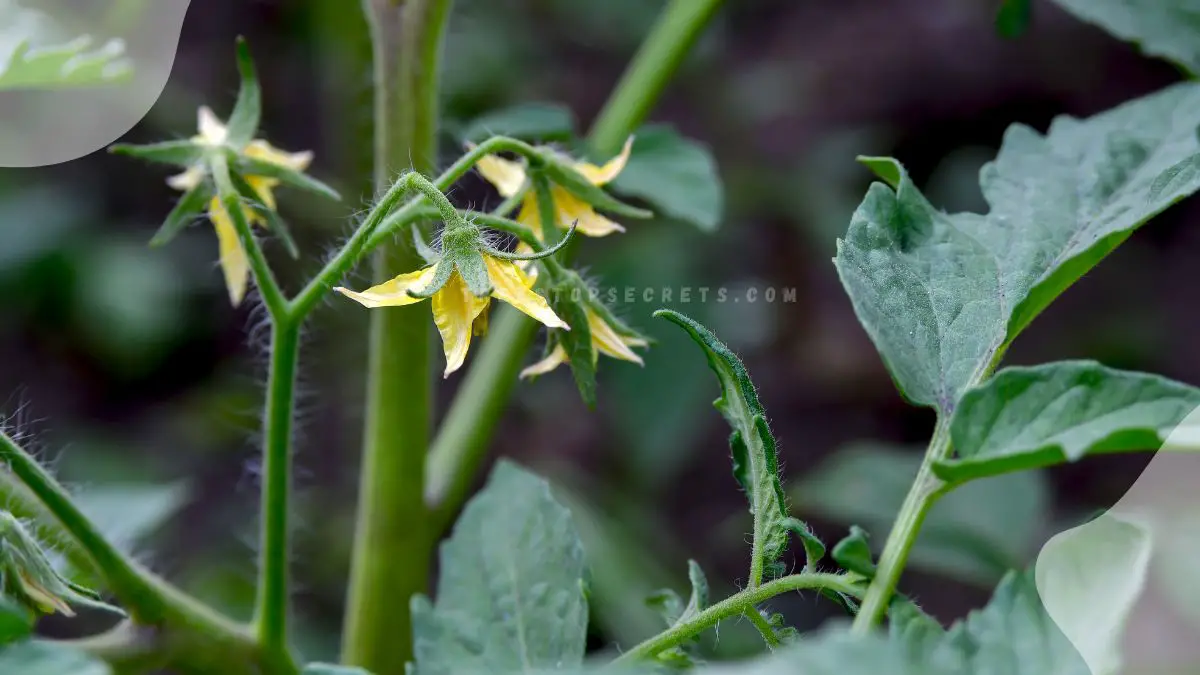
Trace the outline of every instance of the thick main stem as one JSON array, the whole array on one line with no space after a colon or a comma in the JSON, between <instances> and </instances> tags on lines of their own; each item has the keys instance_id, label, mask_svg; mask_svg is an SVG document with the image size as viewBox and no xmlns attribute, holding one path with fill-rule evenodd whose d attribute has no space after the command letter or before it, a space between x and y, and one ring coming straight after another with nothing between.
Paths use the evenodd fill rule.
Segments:
<instances>
[{"instance_id":1,"label":"thick main stem","mask_svg":"<svg viewBox=\"0 0 1200 675\"><path fill-rule=\"evenodd\" d=\"M408 598L427 589L434 537L430 536L423 499L424 467L430 431L432 388L428 308L417 306L373 311L369 352L367 405L358 514L342 656L345 663L360 666L378 675L399 675L411 657L411 623ZM441 45L451 4L450 0L363 0L373 43L375 98L375 183L380 192L389 185L393 169L408 166L430 176L436 160L437 86ZM376 278L382 281L421 266L422 260L407 242L383 245L376 255Z\"/></svg>"},{"instance_id":2,"label":"thick main stem","mask_svg":"<svg viewBox=\"0 0 1200 675\"><path fill-rule=\"evenodd\" d=\"M264 650L269 653L284 653L288 650L287 623L289 604L289 518L291 485L292 439L296 374L299 348L299 332L297 324L290 318L276 316L272 331L271 354L264 428L265 435L263 472L264 480L261 501L261 546L256 617L259 639Z\"/></svg>"},{"instance_id":3,"label":"thick main stem","mask_svg":"<svg viewBox=\"0 0 1200 675\"><path fill-rule=\"evenodd\" d=\"M879 559L876 575L869 586L851 629L858 634L869 632L884 616L925 518L933 505L943 492L943 485L933 472L933 464L949 457L951 450L948 416L944 415L939 417L934 433L917 475L898 514Z\"/></svg>"}]
</instances>

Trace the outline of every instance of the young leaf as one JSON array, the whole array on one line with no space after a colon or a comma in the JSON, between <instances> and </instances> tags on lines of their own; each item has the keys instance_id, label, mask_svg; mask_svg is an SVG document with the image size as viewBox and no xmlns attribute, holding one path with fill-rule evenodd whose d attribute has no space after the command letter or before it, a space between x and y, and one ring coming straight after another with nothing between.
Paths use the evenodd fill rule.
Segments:
<instances>
[{"instance_id":1,"label":"young leaf","mask_svg":"<svg viewBox=\"0 0 1200 675\"><path fill-rule=\"evenodd\" d=\"M245 39L239 37L237 44L237 63L241 81L238 97L227 124L227 140L232 147L242 148L254 138L261 121L262 97L254 62Z\"/></svg>"},{"instance_id":2,"label":"young leaf","mask_svg":"<svg viewBox=\"0 0 1200 675\"><path fill-rule=\"evenodd\" d=\"M469 123L460 134L463 141L469 143L479 143L492 136L503 136L536 141L562 141L570 139L574 132L575 125L572 111L567 107L560 104L548 103L527 103L492 112L477 118Z\"/></svg>"},{"instance_id":3,"label":"young leaf","mask_svg":"<svg viewBox=\"0 0 1200 675\"><path fill-rule=\"evenodd\" d=\"M844 569L867 578L875 577L876 568L868 542L868 535L863 529L853 524L850 528L850 534L835 545L831 553L834 560Z\"/></svg>"},{"instance_id":4,"label":"young leaf","mask_svg":"<svg viewBox=\"0 0 1200 675\"><path fill-rule=\"evenodd\" d=\"M934 470L944 480L956 482L1078 460L1087 454L1158 449L1172 428L1200 405L1200 390L1159 376L1115 370L1090 361L1070 361L1037 366L1005 369L982 386L966 393L951 422L951 437L958 456L935 465Z\"/></svg>"},{"instance_id":5,"label":"young leaf","mask_svg":"<svg viewBox=\"0 0 1200 675\"><path fill-rule=\"evenodd\" d=\"M691 586L691 594L688 602L685 606L677 593L670 589L664 589L657 592L647 599L647 604L656 609L663 618L667 627L672 627L695 616L708 607L709 599L709 589L707 579L696 560L689 560L689 578ZM683 669L695 667L699 659L697 653L697 638L693 637L681 645L656 655L656 661L675 668Z\"/></svg>"},{"instance_id":6,"label":"young leaf","mask_svg":"<svg viewBox=\"0 0 1200 675\"><path fill-rule=\"evenodd\" d=\"M110 675L111 671L105 663L96 660L82 652L63 645L36 641L23 641L5 646L0 646L0 673L19 675Z\"/></svg>"},{"instance_id":7,"label":"young leaf","mask_svg":"<svg viewBox=\"0 0 1200 675\"><path fill-rule=\"evenodd\" d=\"M715 231L721 219L724 199L722 184L715 161L707 147L678 135L671 127L651 126L640 130L636 134L630 158L626 166L613 182L612 187L618 192L643 199L664 215L690 223L705 231Z\"/></svg>"},{"instance_id":8,"label":"young leaf","mask_svg":"<svg viewBox=\"0 0 1200 675\"><path fill-rule=\"evenodd\" d=\"M455 675L466 672L528 672L540 669L568 669L582 665L588 609L583 591L584 567L582 546L569 512L554 499L546 482L509 462L499 462L484 489L466 506L449 540L442 545L436 607L421 595L413 598L414 650L418 675Z\"/></svg>"},{"instance_id":9,"label":"young leaf","mask_svg":"<svg viewBox=\"0 0 1200 675\"><path fill-rule=\"evenodd\" d=\"M766 413L758 399L756 390L742 362L704 326L685 316L669 310L657 310L653 316L667 319L685 329L704 350L709 364L720 382L722 394L714 403L733 429L730 439L735 477L746 493L754 519L753 532L752 586L761 583L763 574L777 575L783 571L779 559L787 548L789 531L808 531L807 526L793 521L788 515L777 464L776 445L766 420ZM816 552L808 543L805 550L811 555ZM816 565L816 560L809 560L810 565Z\"/></svg>"},{"instance_id":10,"label":"young leaf","mask_svg":"<svg viewBox=\"0 0 1200 675\"><path fill-rule=\"evenodd\" d=\"M1200 176L1176 182L1170 191L1153 191L1157 177L1200 150L1195 128L1200 124L1200 84L1176 85L1083 121L1059 117L1044 137L1021 124L1009 128L998 157L981 171L981 185L991 209L987 215L945 214L926 201L895 159L863 160L892 187L875 183L854 215L845 239L839 242L835 264L859 318L876 345L901 392L913 403L951 413L965 389L982 380L1009 343L1057 296L1102 259L1147 220L1200 187Z\"/></svg>"},{"instance_id":11,"label":"young leaf","mask_svg":"<svg viewBox=\"0 0 1200 675\"><path fill-rule=\"evenodd\" d=\"M1084 21L1097 25L1120 39L1137 44L1146 54L1167 59L1193 74L1200 74L1200 25L1197 21L1196 6L1191 0L1156 0L1149 2L1130 2L1126 0L1054 0L1057 4Z\"/></svg>"}]
</instances>

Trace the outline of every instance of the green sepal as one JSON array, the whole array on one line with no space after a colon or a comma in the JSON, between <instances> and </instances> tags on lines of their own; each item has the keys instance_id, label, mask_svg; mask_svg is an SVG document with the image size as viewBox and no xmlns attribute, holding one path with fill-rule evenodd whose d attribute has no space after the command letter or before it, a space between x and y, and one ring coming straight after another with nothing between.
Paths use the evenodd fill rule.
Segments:
<instances>
[{"instance_id":1,"label":"green sepal","mask_svg":"<svg viewBox=\"0 0 1200 675\"><path fill-rule=\"evenodd\" d=\"M442 289L446 285L455 269L456 266L453 258L443 256L436 264L433 279L427 287L419 290L410 288L407 292L411 297L425 299L429 298Z\"/></svg>"},{"instance_id":2,"label":"green sepal","mask_svg":"<svg viewBox=\"0 0 1200 675\"><path fill-rule=\"evenodd\" d=\"M615 314L610 308L587 291L586 284L583 284L585 292L585 300L589 308L606 323L613 328L616 333L624 337L643 340L651 347L656 341L652 338L637 331L632 328Z\"/></svg>"},{"instance_id":3,"label":"green sepal","mask_svg":"<svg viewBox=\"0 0 1200 675\"><path fill-rule=\"evenodd\" d=\"M211 186L205 180L201 183L184 193L177 202L149 243L150 247L160 247L171 241L176 235L193 222L205 209L212 196Z\"/></svg>"},{"instance_id":4,"label":"green sepal","mask_svg":"<svg viewBox=\"0 0 1200 675\"><path fill-rule=\"evenodd\" d=\"M237 171L230 171L230 176L236 190L252 209L263 217L267 224L268 229L279 236L290 256L294 259L299 259L300 251L285 221L275 210L268 207L242 174Z\"/></svg>"},{"instance_id":5,"label":"green sepal","mask_svg":"<svg viewBox=\"0 0 1200 675\"><path fill-rule=\"evenodd\" d=\"M559 330L553 331L567 355L567 359L582 399L589 408L594 408L596 404L596 375L598 355L594 347L585 309L581 301L574 299L574 286L568 281L558 286L548 294L548 301L555 313L572 328L568 331Z\"/></svg>"},{"instance_id":6,"label":"green sepal","mask_svg":"<svg viewBox=\"0 0 1200 675\"><path fill-rule=\"evenodd\" d=\"M784 521L784 526L795 535L801 542L805 551L806 559L805 572L817 572L817 566L826 554L826 545L817 537L808 524L801 520L790 516Z\"/></svg>"},{"instance_id":7,"label":"green sepal","mask_svg":"<svg viewBox=\"0 0 1200 675\"><path fill-rule=\"evenodd\" d=\"M455 265L461 277L471 293L477 297L485 297L490 295L493 288L483 256L478 250L459 250L446 253L454 256Z\"/></svg>"},{"instance_id":8,"label":"green sepal","mask_svg":"<svg viewBox=\"0 0 1200 675\"><path fill-rule=\"evenodd\" d=\"M868 535L863 529L856 525L851 525L850 534L837 543L832 549L831 556L845 570L861 575L869 579L873 578L876 572L876 566L868 542Z\"/></svg>"},{"instance_id":9,"label":"green sepal","mask_svg":"<svg viewBox=\"0 0 1200 675\"><path fill-rule=\"evenodd\" d=\"M829 589L821 589L821 594L841 606L846 613L850 616L856 616L859 610L859 603L857 599L850 595Z\"/></svg>"},{"instance_id":10,"label":"green sepal","mask_svg":"<svg viewBox=\"0 0 1200 675\"><path fill-rule=\"evenodd\" d=\"M432 265L436 264L440 258L440 254L427 243L424 239L420 228L413 226L412 230L414 246L419 255L427 264Z\"/></svg>"},{"instance_id":11,"label":"green sepal","mask_svg":"<svg viewBox=\"0 0 1200 675\"><path fill-rule=\"evenodd\" d=\"M553 256L566 246L575 235L577 228L576 220L562 238L550 248L545 248L526 254L503 251L490 246L485 246L484 250L487 254L500 259L511 261L535 261Z\"/></svg>"},{"instance_id":12,"label":"green sepal","mask_svg":"<svg viewBox=\"0 0 1200 675\"><path fill-rule=\"evenodd\" d=\"M235 170L250 176L258 176L278 180L283 185L323 196L336 201L340 201L341 197L338 192L326 184L304 173L283 165L244 155L238 155L232 163Z\"/></svg>"},{"instance_id":13,"label":"green sepal","mask_svg":"<svg viewBox=\"0 0 1200 675\"><path fill-rule=\"evenodd\" d=\"M599 187L593 184L553 152L544 153L545 163L539 168L530 167L530 171L542 171L551 182L560 186L578 198L594 207L622 216L632 218L648 218L653 216L653 212L627 204L615 198Z\"/></svg>"},{"instance_id":14,"label":"green sepal","mask_svg":"<svg viewBox=\"0 0 1200 675\"><path fill-rule=\"evenodd\" d=\"M247 145L255 137L261 120L262 96L254 62L247 43L243 36L237 39L237 62L241 83L237 99L227 124L227 144L240 149Z\"/></svg>"},{"instance_id":15,"label":"green sepal","mask_svg":"<svg viewBox=\"0 0 1200 675\"><path fill-rule=\"evenodd\" d=\"M110 153L139 159L152 162L184 167L190 167L202 161L206 151L205 147L191 140L175 140L141 145L123 144L116 144L109 147Z\"/></svg>"}]
</instances>

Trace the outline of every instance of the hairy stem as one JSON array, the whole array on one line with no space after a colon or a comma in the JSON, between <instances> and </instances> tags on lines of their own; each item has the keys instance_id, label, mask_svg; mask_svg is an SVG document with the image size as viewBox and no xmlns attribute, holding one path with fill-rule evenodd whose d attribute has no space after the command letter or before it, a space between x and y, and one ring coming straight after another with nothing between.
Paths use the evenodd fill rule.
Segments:
<instances>
[{"instance_id":1,"label":"hairy stem","mask_svg":"<svg viewBox=\"0 0 1200 675\"><path fill-rule=\"evenodd\" d=\"M784 593L809 589L827 589L858 597L861 593L861 588L854 584L845 574L801 573L776 579L751 589L744 590L710 607L639 644L615 660L613 665L622 664L651 658L664 651L681 644L692 637L728 618L757 611L757 606L768 599Z\"/></svg>"},{"instance_id":2,"label":"hairy stem","mask_svg":"<svg viewBox=\"0 0 1200 675\"><path fill-rule=\"evenodd\" d=\"M435 537L429 535L423 496L425 458L430 433L432 386L428 308L416 306L374 310L369 349L367 404L358 512L342 656L343 661L381 675L400 675L412 655L409 597L426 590ZM421 174L431 175L436 159L439 61L451 0L363 0L373 43L375 102L375 182L381 192L391 182L389 173L394 167L410 166ZM408 242L383 245L376 255L376 278L381 281L418 268L423 261Z\"/></svg>"},{"instance_id":3,"label":"hairy stem","mask_svg":"<svg viewBox=\"0 0 1200 675\"><path fill-rule=\"evenodd\" d=\"M537 332L537 323L506 306L498 315L433 442L427 467L426 501L439 513L438 522L444 525L461 505L486 454L487 447L515 387L522 360ZM614 153L644 119L720 4L720 0L673 0L647 38L594 124L588 140L592 148L599 153Z\"/></svg>"},{"instance_id":4,"label":"hairy stem","mask_svg":"<svg viewBox=\"0 0 1200 675\"><path fill-rule=\"evenodd\" d=\"M263 474L264 478L261 499L261 546L256 606L256 620L261 648L270 653L283 653L288 650L287 627L289 604L289 522L292 462L292 431L296 375L299 347L299 326L289 317L276 318L272 329L271 358L267 389Z\"/></svg>"},{"instance_id":5,"label":"hairy stem","mask_svg":"<svg viewBox=\"0 0 1200 675\"><path fill-rule=\"evenodd\" d=\"M880 556L876 574L869 587L851 629L858 634L869 632L884 616L925 518L933 504L945 491L945 486L933 473L933 464L949 457L952 450L950 437L948 416L940 416L917 476L912 485L903 503Z\"/></svg>"}]
</instances>

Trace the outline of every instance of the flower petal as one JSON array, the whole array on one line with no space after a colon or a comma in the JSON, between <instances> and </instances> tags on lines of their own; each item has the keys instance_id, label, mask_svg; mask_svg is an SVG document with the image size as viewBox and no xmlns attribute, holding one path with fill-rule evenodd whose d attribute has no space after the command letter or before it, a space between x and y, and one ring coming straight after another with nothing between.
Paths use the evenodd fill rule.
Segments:
<instances>
[{"instance_id":1,"label":"flower petal","mask_svg":"<svg viewBox=\"0 0 1200 675\"><path fill-rule=\"evenodd\" d=\"M225 279L228 292L232 305L237 306L244 297L249 276L249 265L248 258L239 240L236 229L229 215L218 198L214 196L210 203L209 216L217 235L219 247L219 260Z\"/></svg>"},{"instance_id":2,"label":"flower petal","mask_svg":"<svg viewBox=\"0 0 1200 675\"><path fill-rule=\"evenodd\" d=\"M548 356L540 361L522 370L519 375L520 379L526 379L532 377L543 375L552 371L566 361L566 354L564 349L561 344L557 344Z\"/></svg>"},{"instance_id":3,"label":"flower petal","mask_svg":"<svg viewBox=\"0 0 1200 675\"><path fill-rule=\"evenodd\" d=\"M602 167L586 162L577 162L573 168L595 185L602 186L616 178L625 167L630 156L634 138L630 136L625 143L622 152L608 161Z\"/></svg>"},{"instance_id":4,"label":"flower petal","mask_svg":"<svg viewBox=\"0 0 1200 675\"><path fill-rule=\"evenodd\" d=\"M560 221L557 226L567 230L573 222L577 222L577 232L592 237L600 237L619 232L624 232L625 228L619 224L599 214L588 204L563 189L556 187L552 190Z\"/></svg>"},{"instance_id":5,"label":"flower petal","mask_svg":"<svg viewBox=\"0 0 1200 675\"><path fill-rule=\"evenodd\" d=\"M279 180L255 176L244 176L246 182L253 190L258 197L262 204L272 211L277 211L277 206L276 201L273 195L273 188L279 184ZM260 216L251 209L248 211L252 214L252 218L263 220Z\"/></svg>"},{"instance_id":6,"label":"flower petal","mask_svg":"<svg viewBox=\"0 0 1200 675\"><path fill-rule=\"evenodd\" d=\"M493 287L493 296L511 305L549 327L569 330L569 326L551 309L545 298L532 290L533 281L514 262L501 260L485 255L484 258Z\"/></svg>"},{"instance_id":7,"label":"flower petal","mask_svg":"<svg viewBox=\"0 0 1200 675\"><path fill-rule=\"evenodd\" d=\"M480 174L497 189L500 194L505 197L510 197L516 194L524 185L526 178L525 169L521 164L492 155L486 155L475 165Z\"/></svg>"},{"instance_id":8,"label":"flower petal","mask_svg":"<svg viewBox=\"0 0 1200 675\"><path fill-rule=\"evenodd\" d=\"M599 352L611 357L636 363L640 365L645 365L641 357L631 350L629 341L621 336L606 322L594 312L589 309L586 313L592 342ZM642 340L636 340L644 344Z\"/></svg>"},{"instance_id":9,"label":"flower petal","mask_svg":"<svg viewBox=\"0 0 1200 675\"><path fill-rule=\"evenodd\" d=\"M486 297L480 298L472 294L456 271L443 288L432 297L432 309L435 323L441 336L446 360L445 378L463 365L469 349L474 323L477 317L488 308L490 298Z\"/></svg>"},{"instance_id":10,"label":"flower petal","mask_svg":"<svg viewBox=\"0 0 1200 675\"><path fill-rule=\"evenodd\" d=\"M432 281L434 274L434 266L430 266L420 270L400 275L391 280L367 289L361 292L355 292L342 287L335 287L334 290L351 299L369 308L404 306L420 302L423 298L416 298L408 294L409 289L419 290L425 288Z\"/></svg>"},{"instance_id":11,"label":"flower petal","mask_svg":"<svg viewBox=\"0 0 1200 675\"><path fill-rule=\"evenodd\" d=\"M225 143L228 135L227 128L209 107L203 106L198 109L198 118L199 140L208 145L218 146Z\"/></svg>"},{"instance_id":12,"label":"flower petal","mask_svg":"<svg viewBox=\"0 0 1200 675\"><path fill-rule=\"evenodd\" d=\"M243 153L249 157L288 168L297 171L303 171L311 164L314 154L310 151L294 153L287 152L276 148L265 140L257 139L250 142Z\"/></svg>"},{"instance_id":13,"label":"flower petal","mask_svg":"<svg viewBox=\"0 0 1200 675\"><path fill-rule=\"evenodd\" d=\"M190 167L183 172L169 177L166 182L171 188L185 192L191 190L200 184L205 177L206 173L205 169L202 165L198 164Z\"/></svg>"},{"instance_id":14,"label":"flower petal","mask_svg":"<svg viewBox=\"0 0 1200 675\"><path fill-rule=\"evenodd\" d=\"M521 223L526 225L531 229L538 240L544 241L544 232L536 199L532 193L531 193L522 200L522 206L519 212L516 220Z\"/></svg>"}]
</instances>

